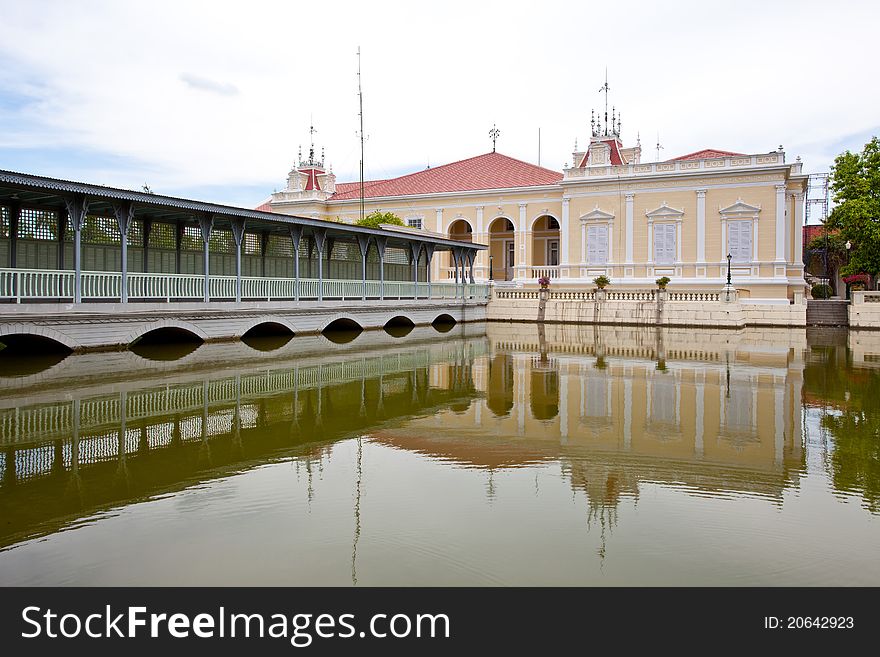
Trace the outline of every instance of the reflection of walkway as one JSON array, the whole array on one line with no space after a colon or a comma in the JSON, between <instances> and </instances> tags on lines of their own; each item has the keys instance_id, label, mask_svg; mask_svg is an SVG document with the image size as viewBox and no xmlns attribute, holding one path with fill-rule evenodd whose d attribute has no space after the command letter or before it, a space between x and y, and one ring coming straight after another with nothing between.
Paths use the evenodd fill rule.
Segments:
<instances>
[{"instance_id":1,"label":"reflection of walkway","mask_svg":"<svg viewBox=\"0 0 880 657\"><path fill-rule=\"evenodd\" d=\"M8 532L28 531L39 518L44 520L71 512L79 505L63 492L74 480L87 509L184 485L208 470L217 474L271 457L280 450L301 449L309 443L330 441L410 416L430 414L445 407L464 404L475 394L468 370L470 360L485 347L483 338L445 340L434 345L355 354L339 358L276 364L276 368L255 372L223 371L206 380L183 372L180 383L39 406L10 409L5 425L18 437L0 449L0 516L12 519L3 529Z\"/></svg>"}]
</instances>

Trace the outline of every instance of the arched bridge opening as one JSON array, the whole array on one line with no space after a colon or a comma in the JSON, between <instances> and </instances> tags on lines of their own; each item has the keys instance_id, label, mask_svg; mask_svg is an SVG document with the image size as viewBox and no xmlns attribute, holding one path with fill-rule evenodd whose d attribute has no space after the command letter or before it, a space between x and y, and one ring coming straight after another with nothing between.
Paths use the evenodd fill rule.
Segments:
<instances>
[{"instance_id":1,"label":"arched bridge opening","mask_svg":"<svg viewBox=\"0 0 880 657\"><path fill-rule=\"evenodd\" d=\"M456 320L451 315L444 313L435 318L431 325L437 330L442 333L445 333L451 330L456 324Z\"/></svg>"},{"instance_id":2,"label":"arched bridge opening","mask_svg":"<svg viewBox=\"0 0 880 657\"><path fill-rule=\"evenodd\" d=\"M294 335L294 332L287 326L279 322L267 321L251 327L241 338L243 342L252 348L261 351L273 351L286 345Z\"/></svg>"},{"instance_id":3,"label":"arched bridge opening","mask_svg":"<svg viewBox=\"0 0 880 657\"><path fill-rule=\"evenodd\" d=\"M62 343L44 336L28 334L10 334L0 336L0 376L25 376L34 374L45 370L60 362L73 351Z\"/></svg>"},{"instance_id":4,"label":"arched bridge opening","mask_svg":"<svg viewBox=\"0 0 880 657\"><path fill-rule=\"evenodd\" d=\"M406 316L396 316L386 322L383 328L390 335L394 337L403 337L409 334L415 326L414 322Z\"/></svg>"},{"instance_id":5,"label":"arched bridge opening","mask_svg":"<svg viewBox=\"0 0 880 657\"><path fill-rule=\"evenodd\" d=\"M324 328L322 333L326 338L335 343L340 344L351 342L363 332L363 327L354 320L347 318L340 318L333 321Z\"/></svg>"},{"instance_id":6,"label":"arched bridge opening","mask_svg":"<svg viewBox=\"0 0 880 657\"><path fill-rule=\"evenodd\" d=\"M194 351L204 342L202 338L191 331L181 327L168 326L151 330L141 335L129 344L129 350L144 358L151 360L177 360Z\"/></svg>"}]
</instances>

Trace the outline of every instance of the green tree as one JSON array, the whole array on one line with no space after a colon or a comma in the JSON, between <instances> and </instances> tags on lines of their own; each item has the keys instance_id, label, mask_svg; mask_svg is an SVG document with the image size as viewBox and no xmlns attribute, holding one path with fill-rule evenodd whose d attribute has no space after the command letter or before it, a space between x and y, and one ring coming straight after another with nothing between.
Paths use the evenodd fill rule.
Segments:
<instances>
[{"instance_id":1,"label":"green tree","mask_svg":"<svg viewBox=\"0 0 880 657\"><path fill-rule=\"evenodd\" d=\"M391 212L387 212L383 213L377 210L364 217L363 219L357 221L356 225L372 228L379 228L380 224L388 224L404 226L404 224L400 217Z\"/></svg>"},{"instance_id":2,"label":"green tree","mask_svg":"<svg viewBox=\"0 0 880 657\"><path fill-rule=\"evenodd\" d=\"M852 246L848 264L841 270L846 274L865 272L876 276L880 271L880 141L875 135L865 146L861 153L844 152L836 157L831 174L831 188L835 205L828 220L828 228L839 232L844 241L850 241Z\"/></svg>"}]
</instances>

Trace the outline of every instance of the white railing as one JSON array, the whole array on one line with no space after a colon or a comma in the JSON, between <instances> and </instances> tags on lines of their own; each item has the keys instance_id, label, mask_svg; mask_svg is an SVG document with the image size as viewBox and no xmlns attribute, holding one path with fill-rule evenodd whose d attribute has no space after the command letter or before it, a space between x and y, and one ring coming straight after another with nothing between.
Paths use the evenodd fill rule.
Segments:
<instances>
[{"instance_id":1,"label":"white railing","mask_svg":"<svg viewBox=\"0 0 880 657\"><path fill-rule=\"evenodd\" d=\"M656 289L606 289L603 295L597 295L596 288L573 288L569 289L561 288L555 289L551 286L547 293L548 300L555 300L564 301L568 300L589 301L602 301L627 302L648 302L663 301L668 303L691 302L720 302L722 292L715 290L668 291L662 294ZM540 295L538 289L515 289L511 290L496 288L494 293L496 299L510 299L514 300L539 299ZM880 291L877 298L880 302Z\"/></svg>"},{"instance_id":2,"label":"white railing","mask_svg":"<svg viewBox=\"0 0 880 657\"><path fill-rule=\"evenodd\" d=\"M465 296L470 299L484 300L488 298L488 286L484 284L457 284L453 282L434 283L405 281L349 280L329 279L321 281L313 279L241 277L241 300L315 300L322 298L327 300L394 299L453 299ZM23 300L71 300L74 296L74 272L64 270L0 269L0 300L9 300L19 303ZM171 301L204 299L205 276L195 274L174 274L129 272L128 277L128 298L132 300ZM98 272L86 271L81 273L81 290L83 300L117 300L121 298L122 277L120 272ZM212 276L208 278L209 298L213 300L231 300L236 298L237 280L235 276Z\"/></svg>"},{"instance_id":3,"label":"white railing","mask_svg":"<svg viewBox=\"0 0 880 657\"><path fill-rule=\"evenodd\" d=\"M528 277L534 279L538 279L544 277L546 277L552 280L559 277L559 266L530 266Z\"/></svg>"}]
</instances>

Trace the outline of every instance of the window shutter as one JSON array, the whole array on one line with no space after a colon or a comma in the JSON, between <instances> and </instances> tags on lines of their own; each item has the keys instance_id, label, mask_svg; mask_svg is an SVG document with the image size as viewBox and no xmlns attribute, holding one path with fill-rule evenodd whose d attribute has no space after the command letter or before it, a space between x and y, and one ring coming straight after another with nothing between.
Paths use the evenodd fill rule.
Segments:
<instances>
[{"instance_id":1,"label":"window shutter","mask_svg":"<svg viewBox=\"0 0 880 657\"><path fill-rule=\"evenodd\" d=\"M675 261L676 247L675 239L676 235L676 226L673 224L655 224L654 229L654 242L655 262L662 264L670 264Z\"/></svg>"},{"instance_id":2,"label":"window shutter","mask_svg":"<svg viewBox=\"0 0 880 657\"><path fill-rule=\"evenodd\" d=\"M734 262L747 262L751 261L752 242L752 221L728 221L728 240L729 252Z\"/></svg>"},{"instance_id":3,"label":"window shutter","mask_svg":"<svg viewBox=\"0 0 880 657\"><path fill-rule=\"evenodd\" d=\"M587 233L587 246L588 264L598 265L607 263L607 226L597 225L599 226L589 226Z\"/></svg>"}]
</instances>

